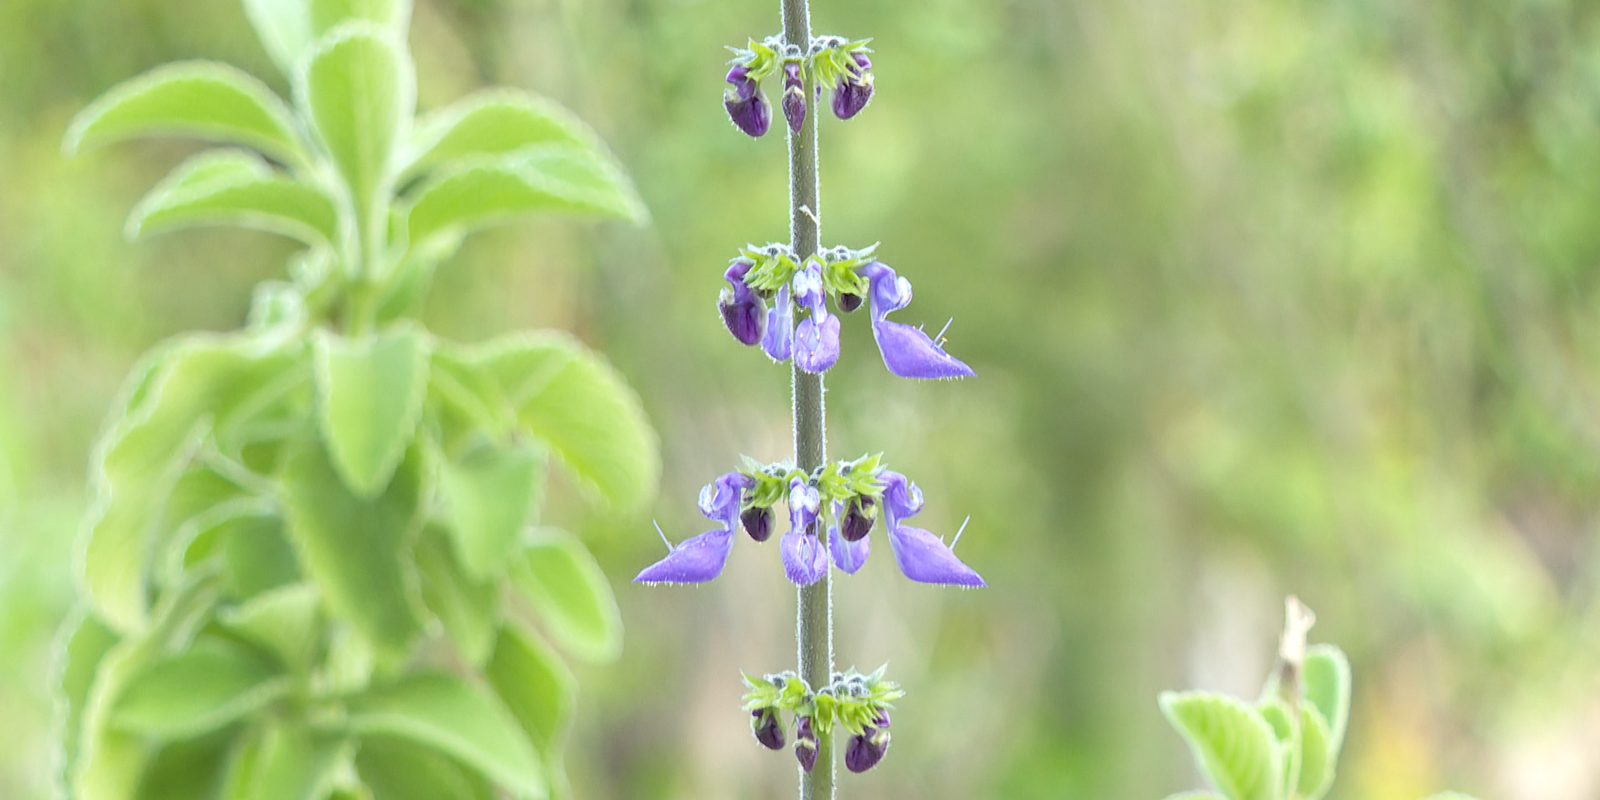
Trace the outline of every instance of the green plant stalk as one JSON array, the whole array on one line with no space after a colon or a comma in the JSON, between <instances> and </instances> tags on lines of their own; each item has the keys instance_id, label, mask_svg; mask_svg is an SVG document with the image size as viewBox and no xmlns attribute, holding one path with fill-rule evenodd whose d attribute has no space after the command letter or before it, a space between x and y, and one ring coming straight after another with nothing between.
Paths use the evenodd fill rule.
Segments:
<instances>
[{"instance_id":1,"label":"green plant stalk","mask_svg":"<svg viewBox=\"0 0 1600 800\"><path fill-rule=\"evenodd\" d=\"M811 107L799 132L789 132L791 246L801 262L819 250L820 229L817 124L820 114L812 78L808 74L805 93ZM797 642L798 672L811 687L820 688L829 685L833 669L831 597L831 571L819 581L797 590ZM822 465L826 457L826 437L823 375L805 372L796 363L792 368L793 424L796 466L808 472ZM818 730L818 761L809 773L801 769L799 797L803 800L833 799L835 787L833 733ZM784 39L807 49L810 41L808 0L781 0ZM820 542L825 540L820 519L812 524Z\"/></svg>"}]
</instances>

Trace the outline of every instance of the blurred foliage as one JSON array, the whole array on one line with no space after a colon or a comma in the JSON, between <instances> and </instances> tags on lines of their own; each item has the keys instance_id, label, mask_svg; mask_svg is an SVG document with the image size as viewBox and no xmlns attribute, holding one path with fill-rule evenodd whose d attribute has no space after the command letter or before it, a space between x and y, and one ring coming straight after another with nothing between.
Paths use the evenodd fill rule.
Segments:
<instances>
[{"instance_id":1,"label":"blurred foliage","mask_svg":"<svg viewBox=\"0 0 1600 800\"><path fill-rule=\"evenodd\" d=\"M885 374L864 331L852 333L828 382L834 452L887 451L928 493L927 527L947 534L972 513L961 551L992 588L959 594L905 584L881 558L835 588L841 667L889 662L905 688L891 757L845 786L846 797L1149 798L1199 783L1153 700L1162 687L1195 685L1247 696L1269 667L1277 598L1292 589L1320 612L1319 637L1348 651L1358 677L1336 799L1414 798L1445 784L1484 797L1573 800L1599 795L1600 550L1600 224L1600 7L1570 0L1457 3L1234 0L1205 4L1100 0L936 0L907 3L819 1L812 14L818 31L874 38L878 98L856 121L823 123L823 238L855 247L882 240L881 257L913 280L928 325L955 316L949 347L981 375L953 386L909 386ZM545 91L594 123L632 174L656 222L646 233L541 222L485 236L440 274L424 318L440 334L471 340L508 327L566 327L608 354L639 390L663 438L667 478L655 514L675 538L699 532L693 493L745 446L762 460L787 452L787 374L728 340L713 311L722 267L741 243L781 238L786 225L782 144L737 135L719 109L724 46L776 30L776 4L670 0L436 0L420 3L413 35L423 109L494 81ZM0 796L47 796L49 635L66 612L88 442L133 356L172 330L239 325L252 281L279 273L285 255L256 235L226 231L124 244L119 222L140 191L190 150L166 143L64 163L56 148L72 111L120 79L171 58L220 57L266 76L268 64L232 0L7 0L0 12L0 592ZM792 593L780 581L774 548L737 547L724 579L702 590L633 591L621 583L661 548L634 518L590 525L591 545L618 589L630 636L620 663L580 673L585 690L569 763L580 798L786 797L793 769L752 745L738 707L738 668L762 670L791 656Z\"/></svg>"}]
</instances>

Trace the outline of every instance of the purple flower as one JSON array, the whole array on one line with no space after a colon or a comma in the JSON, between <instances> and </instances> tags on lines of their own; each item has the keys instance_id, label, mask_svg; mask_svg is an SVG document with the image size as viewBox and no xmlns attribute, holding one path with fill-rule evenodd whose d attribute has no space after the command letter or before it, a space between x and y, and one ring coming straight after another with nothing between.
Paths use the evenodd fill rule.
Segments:
<instances>
[{"instance_id":1,"label":"purple flower","mask_svg":"<svg viewBox=\"0 0 1600 800\"><path fill-rule=\"evenodd\" d=\"M794 362L803 370L814 373L824 372L837 362L839 355L840 320L826 310L826 296L819 261L811 260L792 280L795 302L810 309L809 317L801 321L795 332Z\"/></svg>"},{"instance_id":2,"label":"purple flower","mask_svg":"<svg viewBox=\"0 0 1600 800\"><path fill-rule=\"evenodd\" d=\"M793 319L793 306L790 298L789 287L785 285L778 288L774 298L774 305L768 312L766 331L762 339L762 345L766 353L776 362L788 361L792 354L794 330Z\"/></svg>"},{"instance_id":3,"label":"purple flower","mask_svg":"<svg viewBox=\"0 0 1600 800\"><path fill-rule=\"evenodd\" d=\"M746 346L754 345L760 341L764 332L767 315L766 303L746 284L744 277L755 265L749 260L740 260L733 263L725 273L725 278L733 288L723 288L719 298L719 309L725 325L735 338Z\"/></svg>"},{"instance_id":4,"label":"purple flower","mask_svg":"<svg viewBox=\"0 0 1600 800\"><path fill-rule=\"evenodd\" d=\"M865 772L880 762L890 744L889 721L887 710L880 710L879 716L873 725L864 727L862 734L852 737L846 745L845 762L848 769L855 773Z\"/></svg>"},{"instance_id":5,"label":"purple flower","mask_svg":"<svg viewBox=\"0 0 1600 800\"><path fill-rule=\"evenodd\" d=\"M858 272L870 280L869 298L874 335L886 366L892 374L901 377L923 379L966 377L976 375L966 364L949 355L922 330L912 326L886 320L887 314L905 307L912 298L911 283L885 264L875 261L860 268Z\"/></svg>"},{"instance_id":6,"label":"purple flower","mask_svg":"<svg viewBox=\"0 0 1600 800\"><path fill-rule=\"evenodd\" d=\"M836 516L840 521L840 529L845 541L855 542L862 539L868 535L877 517L877 504L871 496L857 495L844 505L842 516L836 511Z\"/></svg>"},{"instance_id":7,"label":"purple flower","mask_svg":"<svg viewBox=\"0 0 1600 800\"><path fill-rule=\"evenodd\" d=\"M783 111L791 131L800 132L807 112L807 107L800 65L797 61L784 64L785 77L784 82L785 89L782 101Z\"/></svg>"},{"instance_id":8,"label":"purple flower","mask_svg":"<svg viewBox=\"0 0 1600 800\"><path fill-rule=\"evenodd\" d=\"M870 552L870 539L863 538L852 542L843 536L836 525L829 528L831 556L835 565L847 574L855 574L865 562Z\"/></svg>"},{"instance_id":9,"label":"purple flower","mask_svg":"<svg viewBox=\"0 0 1600 800\"><path fill-rule=\"evenodd\" d=\"M792 528L780 539L780 551L786 575L794 583L801 586L813 584L825 575L829 562L828 550L813 531L820 509L820 493L814 488L797 477L791 479L788 501Z\"/></svg>"},{"instance_id":10,"label":"purple flower","mask_svg":"<svg viewBox=\"0 0 1600 800\"><path fill-rule=\"evenodd\" d=\"M751 727L753 735L759 743L771 750L781 750L784 745L784 732L776 710L772 706L752 711Z\"/></svg>"},{"instance_id":11,"label":"purple flower","mask_svg":"<svg viewBox=\"0 0 1600 800\"><path fill-rule=\"evenodd\" d=\"M772 530L773 514L772 509L752 506L741 513L741 523L745 531L754 541L763 542L770 538Z\"/></svg>"},{"instance_id":12,"label":"purple flower","mask_svg":"<svg viewBox=\"0 0 1600 800\"><path fill-rule=\"evenodd\" d=\"M811 718L807 716L801 716L797 725L794 752L803 770L808 773L812 771L817 759L818 749L818 741L813 729Z\"/></svg>"},{"instance_id":13,"label":"purple flower","mask_svg":"<svg viewBox=\"0 0 1600 800\"><path fill-rule=\"evenodd\" d=\"M696 583L711 580L720 574L731 551L735 526L739 524L744 493L754 486L754 479L739 472L729 472L702 488L699 503L701 511L707 517L722 523L722 527L691 538L675 546L669 544L669 555L637 574L634 582L651 584L662 583Z\"/></svg>"},{"instance_id":14,"label":"purple flower","mask_svg":"<svg viewBox=\"0 0 1600 800\"><path fill-rule=\"evenodd\" d=\"M925 530L901 524L903 520L920 512L924 502L920 488L899 473L885 470L880 477L884 485L884 507L890 544L899 568L905 576L915 581L936 584L981 587L986 585L981 576L958 559L942 539Z\"/></svg>"},{"instance_id":15,"label":"purple flower","mask_svg":"<svg viewBox=\"0 0 1600 800\"><path fill-rule=\"evenodd\" d=\"M725 91L724 99L725 107L732 121L741 131L753 137L759 137L765 134L770 126L770 108L756 80L750 77L748 66L743 64L732 67L725 78L732 87Z\"/></svg>"},{"instance_id":16,"label":"purple flower","mask_svg":"<svg viewBox=\"0 0 1600 800\"><path fill-rule=\"evenodd\" d=\"M871 63L865 54L861 53L852 54L855 64L840 76L832 97L832 108L836 116L842 120L850 119L866 107L872 96L874 85L873 77L870 73Z\"/></svg>"}]
</instances>

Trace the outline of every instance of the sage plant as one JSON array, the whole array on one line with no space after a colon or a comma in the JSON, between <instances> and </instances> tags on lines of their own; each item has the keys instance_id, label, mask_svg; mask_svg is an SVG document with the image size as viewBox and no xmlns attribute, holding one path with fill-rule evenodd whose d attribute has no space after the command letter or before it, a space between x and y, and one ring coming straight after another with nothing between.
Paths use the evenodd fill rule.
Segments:
<instances>
[{"instance_id":1,"label":"sage plant","mask_svg":"<svg viewBox=\"0 0 1600 800\"><path fill-rule=\"evenodd\" d=\"M1255 704L1207 691L1163 692L1158 699L1161 710L1190 747L1196 766L1215 790L1186 792L1169 796L1166 800L1321 800L1331 789L1348 725L1351 693L1351 671L1348 659L1338 647L1328 644L1307 645L1307 637L1316 616L1293 595L1286 599L1286 618L1276 663ZM1428 800L1473 800L1465 795L1449 792L1431 796Z\"/></svg>"},{"instance_id":2,"label":"sage plant","mask_svg":"<svg viewBox=\"0 0 1600 800\"><path fill-rule=\"evenodd\" d=\"M969 377L975 373L920 327L887 319L912 301L912 283L877 256L877 247L821 247L817 131L824 114L816 108L826 91L833 115L842 121L858 116L875 95L869 40L811 35L807 0L782 0L783 33L733 49L723 104L736 129L757 138L769 131L774 114L761 84L769 79L782 83L778 101L788 132L790 171L790 241L741 247L725 271L718 306L727 331L742 345L761 348L773 362L791 365L794 453L790 459L769 464L750 459L703 487L698 507L718 527L675 544L667 541L668 555L641 571L634 581L649 584L700 583L719 576L741 528L756 543L770 540L780 503L789 518L777 545L785 577L797 586L797 668L759 676L746 674L745 706L756 742L778 751L791 739L800 770L801 799L834 797L834 761L842 738L844 765L853 773L869 770L883 759L890 742L891 708L904 692L880 669L870 674L834 670L831 609L832 569L853 575L870 555L872 529L881 527L900 572L916 582L973 587L985 585L980 575L953 555L954 543L907 522L923 508L923 493L908 476L888 468L881 454L830 462L827 458L822 380L840 354L841 315L865 307L878 349L890 374L913 380Z\"/></svg>"},{"instance_id":3,"label":"sage plant","mask_svg":"<svg viewBox=\"0 0 1600 800\"><path fill-rule=\"evenodd\" d=\"M245 11L294 91L287 104L251 75L212 61L170 64L116 87L79 115L66 136L68 152L147 134L175 134L226 144L185 161L137 206L127 226L132 237L197 225L230 224L282 234L302 244L284 280L261 283L240 331L180 334L147 354L127 382L95 451L80 568L87 602L68 624L61 639L61 780L73 800L535 799L566 794L560 759L574 704L574 676L548 638L569 656L592 662L616 657L622 632L615 600L590 552L570 533L536 525L551 460L616 505L637 507L652 496L659 468L655 440L633 392L603 359L563 333L524 333L466 345L433 336L415 318L433 273L474 229L540 211L639 221L643 208L603 143L570 113L545 99L509 89L484 92L414 120L414 72L406 44L410 0L244 0Z\"/></svg>"}]
</instances>

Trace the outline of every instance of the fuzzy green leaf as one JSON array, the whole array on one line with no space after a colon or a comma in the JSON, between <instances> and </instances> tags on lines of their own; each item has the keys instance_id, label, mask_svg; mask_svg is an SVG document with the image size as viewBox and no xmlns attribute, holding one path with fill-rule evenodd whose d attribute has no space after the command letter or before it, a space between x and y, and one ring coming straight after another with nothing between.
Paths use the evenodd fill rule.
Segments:
<instances>
[{"instance_id":1,"label":"fuzzy green leaf","mask_svg":"<svg viewBox=\"0 0 1600 800\"><path fill-rule=\"evenodd\" d=\"M509 625L501 629L485 674L490 684L554 771L559 765L559 753L569 731L576 702L577 682L563 662L533 633Z\"/></svg>"},{"instance_id":2,"label":"fuzzy green leaf","mask_svg":"<svg viewBox=\"0 0 1600 800\"><path fill-rule=\"evenodd\" d=\"M423 489L420 463L404 463L380 495L369 499L356 496L341 481L321 447L311 443L301 445L286 464L283 479L290 532L305 570L316 583L331 614L352 623L383 656L396 660L404 656L412 640L424 630L415 580L407 547L418 527Z\"/></svg>"},{"instance_id":3,"label":"fuzzy green leaf","mask_svg":"<svg viewBox=\"0 0 1600 800\"><path fill-rule=\"evenodd\" d=\"M465 574L450 547L447 532L434 523L429 523L424 530L416 547L416 561L421 580L422 598L427 607L436 616L464 659L475 665L481 665L489 656L500 614L498 580L475 581Z\"/></svg>"},{"instance_id":4,"label":"fuzzy green leaf","mask_svg":"<svg viewBox=\"0 0 1600 800\"><path fill-rule=\"evenodd\" d=\"M242 514L218 521L216 528L206 535L214 536L220 540L225 566L224 574L228 577L233 599L242 601L295 582L299 579L298 559L288 539L283 520L275 515Z\"/></svg>"},{"instance_id":5,"label":"fuzzy green leaf","mask_svg":"<svg viewBox=\"0 0 1600 800\"><path fill-rule=\"evenodd\" d=\"M413 7L410 0L309 0L309 14L313 33L320 34L348 21L356 20L374 23L394 33L403 42Z\"/></svg>"},{"instance_id":6,"label":"fuzzy green leaf","mask_svg":"<svg viewBox=\"0 0 1600 800\"><path fill-rule=\"evenodd\" d=\"M546 457L541 449L529 442L504 446L484 445L471 450L458 459L446 460L440 466L440 493L445 505L445 519L459 562L469 576L477 580L488 580L503 574L513 554L517 540L536 512L544 480Z\"/></svg>"},{"instance_id":7,"label":"fuzzy green leaf","mask_svg":"<svg viewBox=\"0 0 1600 800\"><path fill-rule=\"evenodd\" d=\"M285 75L292 75L299 58L313 37L308 0L242 0L247 15L269 56Z\"/></svg>"},{"instance_id":8,"label":"fuzzy green leaf","mask_svg":"<svg viewBox=\"0 0 1600 800\"><path fill-rule=\"evenodd\" d=\"M314 246L335 243L337 220L334 202L318 190L276 172L257 157L241 151L222 150L203 153L183 163L139 203L129 217L126 232L131 237L203 225L233 225L280 234Z\"/></svg>"},{"instance_id":9,"label":"fuzzy green leaf","mask_svg":"<svg viewBox=\"0 0 1600 800\"><path fill-rule=\"evenodd\" d=\"M260 708L287 693L291 680L265 661L240 646L221 639L205 639L179 654L155 663L132 679L118 698L113 710L112 723L123 730L166 739L185 738L213 731Z\"/></svg>"},{"instance_id":10,"label":"fuzzy green leaf","mask_svg":"<svg viewBox=\"0 0 1600 800\"><path fill-rule=\"evenodd\" d=\"M405 172L421 173L444 163L483 156L504 155L535 145L560 144L591 150L602 162L612 160L599 148L598 139L588 127L568 110L545 98L512 89L490 89L473 95L429 114L418 120L409 150L413 154Z\"/></svg>"},{"instance_id":11,"label":"fuzzy green leaf","mask_svg":"<svg viewBox=\"0 0 1600 800\"><path fill-rule=\"evenodd\" d=\"M261 593L242 604L219 615L219 621L231 632L273 654L289 669L302 672L308 669L317 653L321 638L320 597L314 585L298 583Z\"/></svg>"},{"instance_id":12,"label":"fuzzy green leaf","mask_svg":"<svg viewBox=\"0 0 1600 800\"><path fill-rule=\"evenodd\" d=\"M1256 710L1269 724L1280 744L1283 761L1282 773L1285 783L1289 779L1292 767L1298 770L1296 784L1292 791L1282 795L1293 800L1319 800L1331 786L1334 776L1334 754L1331 749L1328 725L1314 706L1306 705L1301 706L1302 718L1300 729L1297 733L1290 723L1291 712L1287 703L1280 698L1273 698L1258 705ZM1294 737L1298 732L1300 745L1297 764L1292 764Z\"/></svg>"},{"instance_id":13,"label":"fuzzy green leaf","mask_svg":"<svg viewBox=\"0 0 1600 800\"><path fill-rule=\"evenodd\" d=\"M1202 692L1173 693L1165 692L1159 698L1160 707L1174 727L1189 744L1198 766L1216 788L1231 800L1276 800L1281 780L1280 762L1276 740L1271 726L1251 707L1233 698Z\"/></svg>"},{"instance_id":14,"label":"fuzzy green leaf","mask_svg":"<svg viewBox=\"0 0 1600 800\"><path fill-rule=\"evenodd\" d=\"M506 155L472 160L444 170L412 194L407 226L412 243L421 244L439 236L452 236L512 220L531 213L556 212L605 217L642 222L648 214L621 171L589 150L567 145L538 145Z\"/></svg>"},{"instance_id":15,"label":"fuzzy green leaf","mask_svg":"<svg viewBox=\"0 0 1600 800\"><path fill-rule=\"evenodd\" d=\"M491 800L495 796L491 787L482 779L436 751L397 740L384 738L371 738L363 743L356 759L356 768L362 780L372 791L374 800Z\"/></svg>"},{"instance_id":16,"label":"fuzzy green leaf","mask_svg":"<svg viewBox=\"0 0 1600 800\"><path fill-rule=\"evenodd\" d=\"M348 724L351 731L365 737L390 736L425 745L445 753L523 798L542 798L546 796L546 776L533 747L515 719L497 697L454 676L443 674L415 674L388 688L373 691L350 702Z\"/></svg>"},{"instance_id":17,"label":"fuzzy green leaf","mask_svg":"<svg viewBox=\"0 0 1600 800\"><path fill-rule=\"evenodd\" d=\"M624 509L642 506L653 497L660 468L656 436L646 419L637 396L607 361L564 334L515 335L487 343L478 349L478 361L499 381L503 394L527 432L546 444L573 474L596 487L605 498Z\"/></svg>"},{"instance_id":18,"label":"fuzzy green leaf","mask_svg":"<svg viewBox=\"0 0 1600 800\"><path fill-rule=\"evenodd\" d=\"M1349 711L1351 687L1351 672L1348 659L1337 646L1318 643L1307 648L1302 681L1304 699L1316 707L1328 724L1331 754L1335 761L1341 750L1346 730Z\"/></svg>"},{"instance_id":19,"label":"fuzzy green leaf","mask_svg":"<svg viewBox=\"0 0 1600 800\"><path fill-rule=\"evenodd\" d=\"M428 342L416 328L406 323L376 336L352 340L321 330L315 337L315 365L319 397L318 418L321 434L343 481L358 495L369 498L383 489L413 438L425 399L428 380Z\"/></svg>"},{"instance_id":20,"label":"fuzzy green leaf","mask_svg":"<svg viewBox=\"0 0 1600 800\"><path fill-rule=\"evenodd\" d=\"M332 773L348 749L346 741L336 736L314 732L303 726L269 720L256 731L254 736L238 751L231 763L222 800L315 800L322 795Z\"/></svg>"},{"instance_id":21,"label":"fuzzy green leaf","mask_svg":"<svg viewBox=\"0 0 1600 800\"><path fill-rule=\"evenodd\" d=\"M379 208L381 191L393 174L394 149L407 132L415 101L414 70L401 42L387 28L367 22L347 22L319 40L297 82L297 100L303 105L319 138L344 177L364 219L370 219L373 208Z\"/></svg>"},{"instance_id":22,"label":"fuzzy green leaf","mask_svg":"<svg viewBox=\"0 0 1600 800\"><path fill-rule=\"evenodd\" d=\"M229 752L234 748L236 736L233 731L219 731L197 739L168 742L158 749L141 774L138 788L132 800L213 800L225 780Z\"/></svg>"},{"instance_id":23,"label":"fuzzy green leaf","mask_svg":"<svg viewBox=\"0 0 1600 800\"><path fill-rule=\"evenodd\" d=\"M623 627L617 603L604 574L592 555L572 534L553 528L539 528L532 534L521 559L513 568L512 577L516 586L543 621L554 638L573 655L591 662L607 662L615 659L621 652Z\"/></svg>"},{"instance_id":24,"label":"fuzzy green leaf","mask_svg":"<svg viewBox=\"0 0 1600 800\"><path fill-rule=\"evenodd\" d=\"M167 64L114 87L77 115L66 133L64 148L68 154L124 139L155 134L188 136L249 146L285 163L301 163L303 156L289 109L259 80L230 65L206 60Z\"/></svg>"},{"instance_id":25,"label":"fuzzy green leaf","mask_svg":"<svg viewBox=\"0 0 1600 800\"><path fill-rule=\"evenodd\" d=\"M61 764L65 775L72 775L77 760L81 727L87 701L97 673L106 656L118 643L117 633L95 618L91 610L84 607L77 610L64 626L58 640L57 673L61 676L57 686L59 700L58 707L62 754Z\"/></svg>"}]
</instances>

